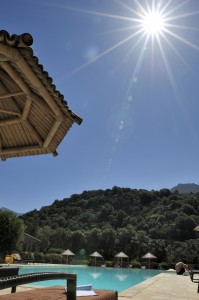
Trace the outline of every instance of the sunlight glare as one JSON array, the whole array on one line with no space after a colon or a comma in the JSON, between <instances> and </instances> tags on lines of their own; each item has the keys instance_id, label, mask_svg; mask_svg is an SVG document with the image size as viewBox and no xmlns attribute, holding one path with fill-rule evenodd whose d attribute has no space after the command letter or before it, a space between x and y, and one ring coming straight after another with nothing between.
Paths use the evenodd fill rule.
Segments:
<instances>
[{"instance_id":1,"label":"sunlight glare","mask_svg":"<svg viewBox=\"0 0 199 300\"><path fill-rule=\"evenodd\" d=\"M133 0L135 6L124 3L122 0L111 0L127 10L128 14L116 14L112 13L81 9L69 9L80 13L92 15L96 17L105 18L127 22L127 25L122 27L120 26L116 29L107 31L108 34L117 32L119 37L121 33L126 31L126 34L121 38L101 51L96 48L89 51L85 57L86 61L81 64L65 75L64 78L68 78L83 69L93 64L117 49L129 43L130 47L125 56L121 58L120 66L129 59L130 56L136 48L141 47L139 52L138 59L132 74L127 91L127 96L131 87L139 81L139 74L146 54L150 48L153 61L154 61L154 53L159 50L163 62L169 78L173 86L173 79L172 70L169 66L166 50L166 46L171 49L174 54L187 66L187 63L177 46L181 43L182 45L190 47L199 52L199 47L198 42L192 42L187 34L188 31L193 32L197 32L199 29L197 23L190 26L188 22L192 16L195 23L199 14L199 9L194 10L190 9L188 4L191 0L176 0L175 3L171 0ZM178 44L174 44L176 40Z\"/></svg>"},{"instance_id":2,"label":"sunlight glare","mask_svg":"<svg viewBox=\"0 0 199 300\"><path fill-rule=\"evenodd\" d=\"M156 35L161 34L164 30L165 26L164 17L161 13L157 12L149 12L151 13L146 13L143 17L142 21L142 25L143 29L147 34L152 35Z\"/></svg>"}]
</instances>

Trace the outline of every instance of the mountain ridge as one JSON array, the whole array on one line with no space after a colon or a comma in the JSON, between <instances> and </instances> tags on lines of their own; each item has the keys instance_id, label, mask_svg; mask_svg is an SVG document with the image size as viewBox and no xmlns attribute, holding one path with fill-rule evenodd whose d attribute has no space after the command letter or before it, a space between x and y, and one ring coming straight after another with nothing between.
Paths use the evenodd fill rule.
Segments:
<instances>
[{"instance_id":1,"label":"mountain ridge","mask_svg":"<svg viewBox=\"0 0 199 300\"><path fill-rule=\"evenodd\" d=\"M199 191L199 185L194 183L180 183L175 186L169 189L172 192L178 191L178 192L183 194L190 193L198 193ZM1 211L9 211L13 213L18 216L23 215L23 213L20 213L12 210L5 207L1 207L0 210ZM26 213L30 212L28 211L26 212L24 213Z\"/></svg>"},{"instance_id":2,"label":"mountain ridge","mask_svg":"<svg viewBox=\"0 0 199 300\"><path fill-rule=\"evenodd\" d=\"M9 209L5 207L1 207L0 210L1 211L6 211L11 212L17 216L23 215L21 214L23 213L19 213Z\"/></svg>"},{"instance_id":3,"label":"mountain ridge","mask_svg":"<svg viewBox=\"0 0 199 300\"><path fill-rule=\"evenodd\" d=\"M183 183L185 184L179 183L178 185L170 189L173 192L177 190L180 193L198 193L199 191L199 185L194 183Z\"/></svg>"}]
</instances>

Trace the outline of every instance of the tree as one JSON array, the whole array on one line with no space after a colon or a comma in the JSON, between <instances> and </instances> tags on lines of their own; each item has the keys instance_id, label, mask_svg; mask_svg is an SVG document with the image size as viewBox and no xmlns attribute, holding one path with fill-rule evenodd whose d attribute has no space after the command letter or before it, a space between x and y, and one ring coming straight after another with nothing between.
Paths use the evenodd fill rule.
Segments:
<instances>
[{"instance_id":1,"label":"tree","mask_svg":"<svg viewBox=\"0 0 199 300\"><path fill-rule=\"evenodd\" d=\"M127 227L119 228L117 231L117 235L116 242L117 240L116 247L117 252L124 251L130 258L132 253L131 243L133 234L135 234L135 233L132 226L128 225Z\"/></svg>"},{"instance_id":2,"label":"tree","mask_svg":"<svg viewBox=\"0 0 199 300\"><path fill-rule=\"evenodd\" d=\"M116 237L116 232L111 226L107 228L103 230L102 229L101 235L100 248L103 249L104 249L104 258L106 259L110 259L113 255L115 247Z\"/></svg>"},{"instance_id":3,"label":"tree","mask_svg":"<svg viewBox=\"0 0 199 300\"><path fill-rule=\"evenodd\" d=\"M71 249L76 253L81 249L83 248L84 250L86 241L85 239L85 235L84 232L80 230L75 230L77 231L73 231L71 235Z\"/></svg>"},{"instance_id":4,"label":"tree","mask_svg":"<svg viewBox=\"0 0 199 300\"><path fill-rule=\"evenodd\" d=\"M24 238L24 224L22 220L17 217L17 216L10 212L4 211L0 211L0 251L3 257L7 254L14 250L21 250L22 242Z\"/></svg>"},{"instance_id":5,"label":"tree","mask_svg":"<svg viewBox=\"0 0 199 300\"><path fill-rule=\"evenodd\" d=\"M197 225L193 218L189 216L185 216L181 215L177 217L176 220L175 225L176 223L176 237L179 241L183 241L185 238L186 235L186 239L189 239L194 237L194 232L193 230Z\"/></svg>"},{"instance_id":6,"label":"tree","mask_svg":"<svg viewBox=\"0 0 199 300\"><path fill-rule=\"evenodd\" d=\"M100 248L101 234L101 230L97 228L94 228L89 231L87 231L86 238L87 243L87 247L88 253L91 253L97 250L97 251L101 253L103 252L103 248Z\"/></svg>"},{"instance_id":7,"label":"tree","mask_svg":"<svg viewBox=\"0 0 199 300\"><path fill-rule=\"evenodd\" d=\"M40 227L37 233L37 238L41 240L40 250L44 251L44 252L48 251L49 248L52 247L52 243L51 239L50 239L54 232L54 230L49 226L45 226L41 228ZM57 248L57 245L56 246Z\"/></svg>"}]
</instances>

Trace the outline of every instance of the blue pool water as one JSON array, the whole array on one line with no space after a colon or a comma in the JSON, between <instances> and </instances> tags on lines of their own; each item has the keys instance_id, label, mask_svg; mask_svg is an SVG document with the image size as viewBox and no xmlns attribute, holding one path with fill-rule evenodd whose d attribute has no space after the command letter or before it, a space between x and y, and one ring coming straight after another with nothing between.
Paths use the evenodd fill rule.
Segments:
<instances>
[{"instance_id":1,"label":"blue pool water","mask_svg":"<svg viewBox=\"0 0 199 300\"><path fill-rule=\"evenodd\" d=\"M119 292L126 290L130 287L150 278L162 272L163 271L157 270L151 270L147 269L145 270L141 269L121 268L106 268L98 267L76 266L29 266L21 266L18 274L23 274L37 272L60 272L73 273L77 274L77 284L80 285L88 284L92 284L93 288L100 289L107 289L116 290ZM65 280L50 280L48 281L43 281L34 283L31 285L44 286L55 286L59 285L63 286L67 285Z\"/></svg>"}]
</instances>

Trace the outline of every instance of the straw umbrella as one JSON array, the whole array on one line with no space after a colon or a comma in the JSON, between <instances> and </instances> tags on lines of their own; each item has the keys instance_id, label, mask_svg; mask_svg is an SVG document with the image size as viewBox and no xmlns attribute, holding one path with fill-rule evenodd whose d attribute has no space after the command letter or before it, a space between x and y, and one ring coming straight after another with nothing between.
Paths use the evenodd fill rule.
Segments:
<instances>
[{"instance_id":1,"label":"straw umbrella","mask_svg":"<svg viewBox=\"0 0 199 300\"><path fill-rule=\"evenodd\" d=\"M122 259L124 258L128 258L128 256L123 252L121 252L116 255L114 256L121 259L121 268L122 266Z\"/></svg>"},{"instance_id":2,"label":"straw umbrella","mask_svg":"<svg viewBox=\"0 0 199 300\"><path fill-rule=\"evenodd\" d=\"M66 255L67 257L67 265L68 263L69 256L74 256L75 254L68 249L66 250L62 253L62 255Z\"/></svg>"},{"instance_id":3,"label":"straw umbrella","mask_svg":"<svg viewBox=\"0 0 199 300\"><path fill-rule=\"evenodd\" d=\"M90 255L90 256L95 258L95 267L96 265L96 258L98 257L102 258L103 257L99 252L95 251L95 252Z\"/></svg>"},{"instance_id":4,"label":"straw umbrella","mask_svg":"<svg viewBox=\"0 0 199 300\"><path fill-rule=\"evenodd\" d=\"M149 260L149 270L150 268L150 261L152 259L156 259L157 257L149 252L145 254L142 258L147 259Z\"/></svg>"}]
</instances>

